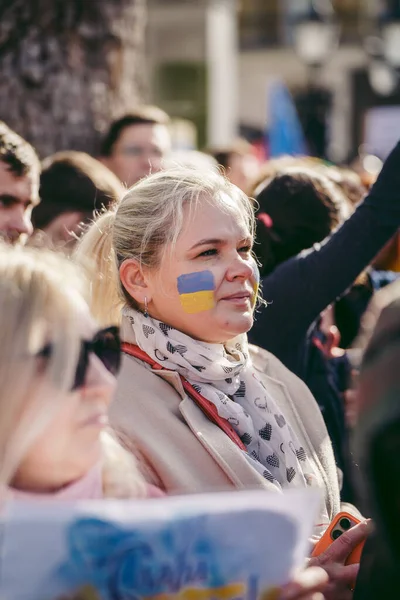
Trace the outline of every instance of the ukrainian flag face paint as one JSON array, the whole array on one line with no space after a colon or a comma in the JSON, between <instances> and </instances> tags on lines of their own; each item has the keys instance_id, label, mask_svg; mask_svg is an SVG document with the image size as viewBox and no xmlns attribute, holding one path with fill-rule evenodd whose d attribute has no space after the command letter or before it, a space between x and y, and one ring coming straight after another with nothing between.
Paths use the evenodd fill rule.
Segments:
<instances>
[{"instance_id":1,"label":"ukrainian flag face paint","mask_svg":"<svg viewBox=\"0 0 400 600\"><path fill-rule=\"evenodd\" d=\"M180 301L184 311L189 314L193 314L210 310L215 307L215 300L214 296L215 288L215 282L213 272L206 270L181 275L177 279L178 292L180 296Z\"/></svg>"},{"instance_id":2,"label":"ukrainian flag face paint","mask_svg":"<svg viewBox=\"0 0 400 600\"><path fill-rule=\"evenodd\" d=\"M254 294L252 302L252 306L254 307L256 303L258 294L260 278L260 274L258 266L254 258L252 258L252 265L253 274L252 283Z\"/></svg>"}]
</instances>

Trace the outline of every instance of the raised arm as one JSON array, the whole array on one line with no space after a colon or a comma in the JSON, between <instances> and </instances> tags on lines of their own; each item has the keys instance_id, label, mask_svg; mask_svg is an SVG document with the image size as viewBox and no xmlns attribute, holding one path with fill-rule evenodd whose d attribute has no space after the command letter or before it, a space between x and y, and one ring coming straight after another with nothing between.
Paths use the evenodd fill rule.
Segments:
<instances>
[{"instance_id":1,"label":"raised arm","mask_svg":"<svg viewBox=\"0 0 400 600\"><path fill-rule=\"evenodd\" d=\"M366 198L347 221L320 244L281 264L268 276L262 280L264 298L272 304L260 311L250 337L251 341L261 346L271 348L265 341L265 337L284 339L288 336L296 337L305 334L311 324L325 308L346 290L392 236L400 225L400 142L387 159L375 184Z\"/></svg>"}]
</instances>

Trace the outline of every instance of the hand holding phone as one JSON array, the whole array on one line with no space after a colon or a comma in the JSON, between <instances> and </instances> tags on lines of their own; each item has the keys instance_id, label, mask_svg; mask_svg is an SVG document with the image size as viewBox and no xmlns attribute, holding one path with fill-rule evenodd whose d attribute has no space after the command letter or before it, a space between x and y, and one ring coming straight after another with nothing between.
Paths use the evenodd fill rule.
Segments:
<instances>
[{"instance_id":1,"label":"hand holding phone","mask_svg":"<svg viewBox=\"0 0 400 600\"><path fill-rule=\"evenodd\" d=\"M316 544L312 553L312 557L320 556L332 543L347 531L359 523L361 521L349 513L345 512L340 512L334 519L321 538ZM349 555L344 564L346 565L357 564L360 562L362 551L365 541L364 539Z\"/></svg>"},{"instance_id":2,"label":"hand holding phone","mask_svg":"<svg viewBox=\"0 0 400 600\"><path fill-rule=\"evenodd\" d=\"M322 567L327 573L329 577L329 589L324 590L324 597L328 600L348 600L352 597L349 592L354 589L360 566L358 562L362 547L372 529L370 520L357 523L358 519L348 513L340 513L335 518L325 534L314 548L313 556L309 561L308 565ZM343 518L347 520L340 523ZM346 530L348 526L350 520L350 527ZM338 533L333 534L334 530Z\"/></svg>"}]
</instances>

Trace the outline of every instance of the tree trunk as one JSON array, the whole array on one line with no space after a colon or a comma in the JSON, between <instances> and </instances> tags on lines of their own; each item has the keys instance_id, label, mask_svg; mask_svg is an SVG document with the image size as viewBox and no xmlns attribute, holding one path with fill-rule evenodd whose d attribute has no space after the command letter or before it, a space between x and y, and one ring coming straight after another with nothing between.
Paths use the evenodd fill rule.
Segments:
<instances>
[{"instance_id":1,"label":"tree trunk","mask_svg":"<svg viewBox=\"0 0 400 600\"><path fill-rule=\"evenodd\" d=\"M0 118L33 144L42 157L63 149L81 150L96 155L100 136L111 120L142 100L144 91L144 34L146 15L146 0L0 0Z\"/></svg>"}]
</instances>

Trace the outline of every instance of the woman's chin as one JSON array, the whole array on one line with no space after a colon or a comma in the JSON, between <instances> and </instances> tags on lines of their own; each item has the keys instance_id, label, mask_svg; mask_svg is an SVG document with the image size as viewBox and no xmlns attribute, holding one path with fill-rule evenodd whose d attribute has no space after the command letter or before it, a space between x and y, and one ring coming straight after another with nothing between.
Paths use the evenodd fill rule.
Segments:
<instances>
[{"instance_id":1,"label":"woman's chin","mask_svg":"<svg viewBox=\"0 0 400 600\"><path fill-rule=\"evenodd\" d=\"M244 334L248 332L251 328L253 324L253 313L245 313L241 315L237 315L233 318L228 321L230 322L225 322L224 329L224 341L228 341L236 336Z\"/></svg>"},{"instance_id":2,"label":"woman's chin","mask_svg":"<svg viewBox=\"0 0 400 600\"><path fill-rule=\"evenodd\" d=\"M246 311L246 312L226 315L226 312L218 318L204 318L201 322L196 324L196 328L192 327L182 331L194 339L208 343L224 343L234 338L239 335L246 333L250 330L253 324L253 311Z\"/></svg>"}]
</instances>

